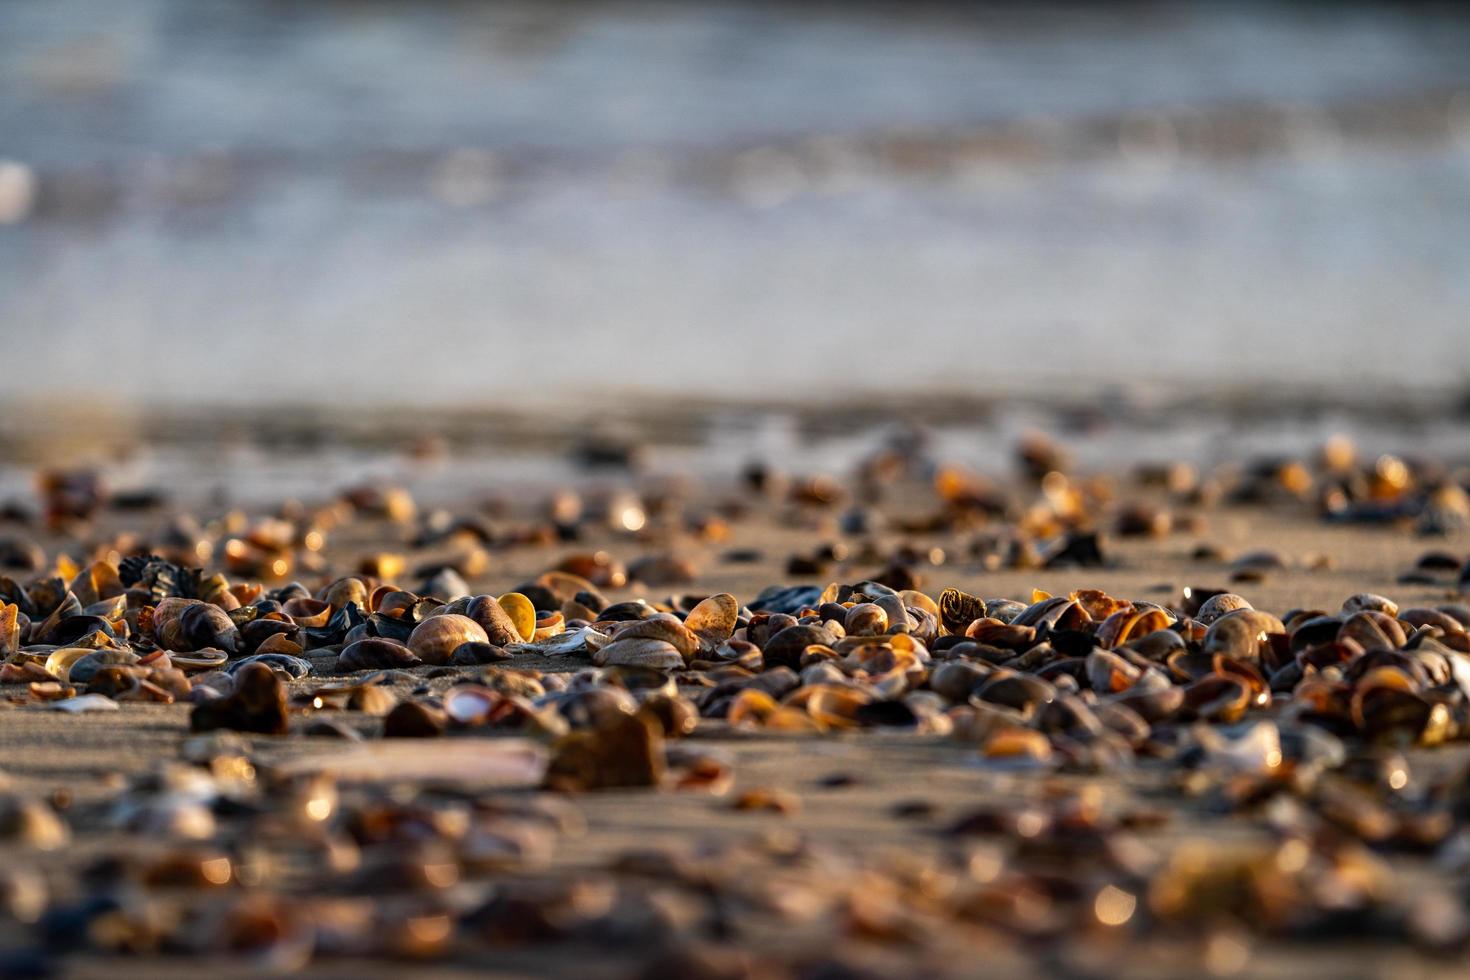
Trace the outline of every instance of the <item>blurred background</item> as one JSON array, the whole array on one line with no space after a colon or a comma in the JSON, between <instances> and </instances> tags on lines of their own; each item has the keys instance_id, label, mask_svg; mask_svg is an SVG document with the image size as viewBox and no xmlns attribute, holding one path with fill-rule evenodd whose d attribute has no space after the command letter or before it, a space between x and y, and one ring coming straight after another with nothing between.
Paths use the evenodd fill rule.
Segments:
<instances>
[{"instance_id":1,"label":"blurred background","mask_svg":"<svg viewBox=\"0 0 1470 980\"><path fill-rule=\"evenodd\" d=\"M0 5L0 429L13 456L36 450L24 431L90 427L215 440L221 416L309 432L446 432L449 438L541 439L553 418L698 428L700 445L791 447L808 428L899 415L1014 430L1052 412L1075 428L1186 424L1158 446L1412 424L1421 443L1462 445L1470 361L1470 16L1461 4L1239 3L1058 4L633 2L10 0Z\"/></svg>"}]
</instances>

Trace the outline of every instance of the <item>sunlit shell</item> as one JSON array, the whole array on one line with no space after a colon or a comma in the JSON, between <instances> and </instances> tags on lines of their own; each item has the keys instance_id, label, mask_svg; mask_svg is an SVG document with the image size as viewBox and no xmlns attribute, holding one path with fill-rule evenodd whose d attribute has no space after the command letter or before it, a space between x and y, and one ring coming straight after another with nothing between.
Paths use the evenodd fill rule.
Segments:
<instances>
[{"instance_id":1,"label":"sunlit shell","mask_svg":"<svg viewBox=\"0 0 1470 980\"><path fill-rule=\"evenodd\" d=\"M1007 726L995 732L985 739L981 753L989 760L1018 765L1040 765L1050 762L1053 752L1050 740L1045 734L1031 729Z\"/></svg>"},{"instance_id":2,"label":"sunlit shell","mask_svg":"<svg viewBox=\"0 0 1470 980\"><path fill-rule=\"evenodd\" d=\"M938 605L938 610L941 623L946 633L955 634L964 634L970 623L986 616L986 604L979 598L952 588L942 591Z\"/></svg>"},{"instance_id":3,"label":"sunlit shell","mask_svg":"<svg viewBox=\"0 0 1470 980\"><path fill-rule=\"evenodd\" d=\"M513 592L498 597L497 602L504 609L522 642L528 642L532 640L537 629L536 610L531 601L523 593Z\"/></svg>"},{"instance_id":4,"label":"sunlit shell","mask_svg":"<svg viewBox=\"0 0 1470 980\"><path fill-rule=\"evenodd\" d=\"M599 666L616 666L639 667L661 670L682 669L685 665L685 660L679 650L663 640L649 637L631 637L615 640L593 654L593 663Z\"/></svg>"},{"instance_id":5,"label":"sunlit shell","mask_svg":"<svg viewBox=\"0 0 1470 980\"><path fill-rule=\"evenodd\" d=\"M731 637L737 625L739 609L737 600L730 593L721 593L706 598L688 612L684 625L699 638L701 646L707 650L713 650Z\"/></svg>"},{"instance_id":6,"label":"sunlit shell","mask_svg":"<svg viewBox=\"0 0 1470 980\"><path fill-rule=\"evenodd\" d=\"M439 665L446 664L459 646L468 642L489 643L486 631L473 620L465 616L450 614L430 618L416 626L409 638L408 648L426 664Z\"/></svg>"},{"instance_id":7,"label":"sunlit shell","mask_svg":"<svg viewBox=\"0 0 1470 980\"><path fill-rule=\"evenodd\" d=\"M83 657L95 652L92 648L71 647L58 649L50 653L44 664L45 670L58 679L64 682L68 679L71 666Z\"/></svg>"},{"instance_id":8,"label":"sunlit shell","mask_svg":"<svg viewBox=\"0 0 1470 980\"><path fill-rule=\"evenodd\" d=\"M873 696L853 687L823 684L799 688L784 700L785 705L804 708L811 717L825 728L855 728L860 726L856 718L858 709L873 701Z\"/></svg>"},{"instance_id":9,"label":"sunlit shell","mask_svg":"<svg viewBox=\"0 0 1470 980\"><path fill-rule=\"evenodd\" d=\"M468 685L460 684L453 687L445 694L443 703L446 715L455 723L466 726L480 725L486 722L494 711L507 700L505 696L487 688L476 685Z\"/></svg>"},{"instance_id":10,"label":"sunlit shell","mask_svg":"<svg viewBox=\"0 0 1470 980\"><path fill-rule=\"evenodd\" d=\"M539 642L552 638L564 632L565 628L565 617L562 612L556 611L536 620L533 640Z\"/></svg>"},{"instance_id":11,"label":"sunlit shell","mask_svg":"<svg viewBox=\"0 0 1470 980\"><path fill-rule=\"evenodd\" d=\"M880 636L888 631L888 616L884 609L875 603L859 603L847 609L842 624L847 636Z\"/></svg>"},{"instance_id":12,"label":"sunlit shell","mask_svg":"<svg viewBox=\"0 0 1470 980\"><path fill-rule=\"evenodd\" d=\"M658 640L673 646L686 660L693 657L700 650L700 638L688 629L685 624L666 613L645 619L630 622L617 628L613 635L615 641L638 638L644 638Z\"/></svg>"}]
</instances>

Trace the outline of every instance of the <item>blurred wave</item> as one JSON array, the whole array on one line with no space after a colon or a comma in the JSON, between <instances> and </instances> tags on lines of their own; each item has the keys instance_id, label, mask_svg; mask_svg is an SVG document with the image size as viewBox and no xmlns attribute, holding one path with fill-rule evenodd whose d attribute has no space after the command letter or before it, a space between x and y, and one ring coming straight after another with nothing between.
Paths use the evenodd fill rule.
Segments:
<instances>
[{"instance_id":1,"label":"blurred wave","mask_svg":"<svg viewBox=\"0 0 1470 980\"><path fill-rule=\"evenodd\" d=\"M1057 395L1142 386L1284 397L1310 388L1347 403L1393 390L1454 390L1470 373L1470 19L1453 6L1234 4L987 7L612 3L224 3L16 0L0 6L0 322L8 363L3 396L40 401L78 393L133 404L595 406L649 394L771 402Z\"/></svg>"}]
</instances>

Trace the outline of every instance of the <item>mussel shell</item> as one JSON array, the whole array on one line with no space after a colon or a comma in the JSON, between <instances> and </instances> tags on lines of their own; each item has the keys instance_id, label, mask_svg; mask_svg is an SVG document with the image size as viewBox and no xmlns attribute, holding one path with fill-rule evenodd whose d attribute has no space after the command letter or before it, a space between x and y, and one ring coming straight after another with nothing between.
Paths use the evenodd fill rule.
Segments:
<instances>
[{"instance_id":1,"label":"mussel shell","mask_svg":"<svg viewBox=\"0 0 1470 980\"><path fill-rule=\"evenodd\" d=\"M277 672L283 673L295 680L312 674L312 664L306 659L279 653L266 653L247 657L231 662L224 668L226 673L236 675L250 665L258 664Z\"/></svg>"},{"instance_id":2,"label":"mussel shell","mask_svg":"<svg viewBox=\"0 0 1470 980\"><path fill-rule=\"evenodd\" d=\"M999 671L973 692L973 697L979 701L998 704L1024 711L1057 697L1056 687L1046 681L1032 675L1006 671Z\"/></svg>"},{"instance_id":3,"label":"mussel shell","mask_svg":"<svg viewBox=\"0 0 1470 980\"><path fill-rule=\"evenodd\" d=\"M109 637L115 636L112 626L106 619L94 615L76 614L60 619L39 642L63 646L70 645L95 632L100 632Z\"/></svg>"},{"instance_id":4,"label":"mussel shell","mask_svg":"<svg viewBox=\"0 0 1470 980\"><path fill-rule=\"evenodd\" d=\"M72 684L88 684L98 671L106 667L124 667L137 664L140 658L136 653L124 650L98 650L84 656L72 663L64 680Z\"/></svg>"},{"instance_id":5,"label":"mussel shell","mask_svg":"<svg viewBox=\"0 0 1470 980\"><path fill-rule=\"evenodd\" d=\"M787 666L795 669L801 666L802 656L810 645L831 646L837 642L837 638L825 628L818 626L796 625L787 627L774 635L762 646L763 659L767 666Z\"/></svg>"}]
</instances>

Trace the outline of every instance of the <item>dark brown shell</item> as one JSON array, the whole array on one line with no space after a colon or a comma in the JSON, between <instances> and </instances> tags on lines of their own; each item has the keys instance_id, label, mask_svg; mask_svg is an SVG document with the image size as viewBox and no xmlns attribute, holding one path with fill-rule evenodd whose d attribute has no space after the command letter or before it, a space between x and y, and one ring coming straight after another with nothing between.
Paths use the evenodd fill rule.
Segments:
<instances>
[{"instance_id":1,"label":"dark brown shell","mask_svg":"<svg viewBox=\"0 0 1470 980\"><path fill-rule=\"evenodd\" d=\"M373 637L352 642L342 650L337 659L337 669L344 671L350 671L370 669L392 669L419 665L424 662L404 644L385 638Z\"/></svg>"}]
</instances>

